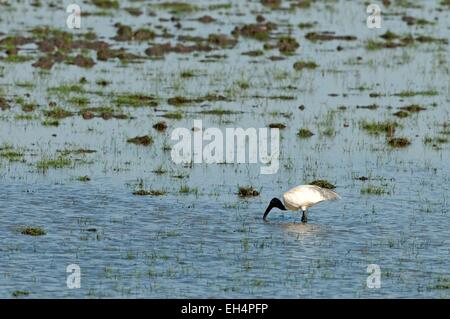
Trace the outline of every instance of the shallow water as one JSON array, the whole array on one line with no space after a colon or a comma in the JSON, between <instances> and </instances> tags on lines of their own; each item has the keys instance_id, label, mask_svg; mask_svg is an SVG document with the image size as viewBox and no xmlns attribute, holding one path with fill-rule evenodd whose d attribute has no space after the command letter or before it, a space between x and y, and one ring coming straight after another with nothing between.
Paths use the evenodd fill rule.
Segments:
<instances>
[{"instance_id":1,"label":"shallow water","mask_svg":"<svg viewBox=\"0 0 450 319\"><path fill-rule=\"evenodd\" d=\"M99 38L142 56L150 42L113 42L116 21L136 27L148 26L160 33L159 24L175 35L229 34L237 24L254 23L257 13L279 25L272 37L290 33L301 44L295 53L278 62L267 58L281 55L277 49L264 51L263 57L248 57L240 53L263 48L262 42L240 36L236 48L186 54L169 53L162 59L146 59L140 63L122 63L117 60L99 61L90 69L59 63L46 72L32 66L39 54L34 46L20 50L32 54L34 60L21 63L0 62L0 95L10 101L11 109L0 111L0 147L7 144L24 153L19 162L0 156L0 298L10 298L15 290L29 291L29 298L170 297L360 298L397 297L449 298L450 275L450 222L448 216L450 185L449 143L424 143L425 137L448 137L450 92L448 44L415 44L406 48L366 50L367 39L376 39L388 30L397 33L449 38L450 10L436 1L420 1L421 8L395 6L383 7L383 28L375 30L366 28L365 1L315 1L309 9L273 10L255 2L233 1L231 7L178 14L183 28L177 29L172 21L159 21L172 16L168 11L152 7L152 2L143 3L144 14L135 18L123 10L111 10L111 16L83 16L81 33L92 27ZM203 127L264 127L271 123L284 123L287 127L281 131L280 168L274 175L259 175L260 164L209 164L175 165L164 145L174 145L169 136L175 127L192 128L194 119L203 119ZM159 107L123 107L119 110L133 117L126 120L96 118L88 121L77 115L62 119L58 128L41 125L50 100L74 112L80 109L68 102L68 97L50 93L47 89L66 83L76 83L85 76L90 108L113 104L113 94L133 92L155 95ZM266 224L261 217L270 199L299 184L307 184L316 179L325 179L336 185L342 200L322 203L310 209L306 226L300 223L300 213L272 210ZM42 8L16 3L1 11L0 30L6 34L25 34L31 27L47 25L66 31L64 6L49 9L45 1ZM405 148L391 148L384 133L372 136L360 127L362 120L398 121L395 137L407 137L412 144ZM42 170L35 166L40 159L57 156L58 150L92 149L96 153L68 155L73 164L66 168ZM168 105L167 99L176 96L198 97L212 93L229 97L229 101L205 102L179 107ZM306 32L334 31L339 35L355 35L358 40L313 42L305 39ZM81 269L81 289L66 288L66 266L77 263ZM366 285L368 264L378 264L381 269L381 289L369 289ZM32 119L22 121L15 116L23 114L15 98L20 97L38 103ZM400 119L392 115L401 105L420 104L427 109ZM132 194L140 182L147 188L167 191L164 196L136 196ZM150 133L155 142L148 147L126 143L127 138ZM238 186L252 185L261 195L243 200L237 195ZM404 14L436 22L431 25L409 26L400 19ZM314 60L320 66L314 70L295 71L291 66L298 61ZM41 226L47 235L34 237L20 234L23 226ZM219 116L194 113L219 108L243 113ZM393 95L405 91L418 92L435 90L437 94L400 97ZM316 134L308 139L300 139L295 133L304 126ZM193 19L208 13L218 21L204 25ZM161 118L166 111L180 111L184 117L179 120ZM160 134L151 127L163 119L169 128ZM369 186L383 189L383 194L373 195L362 192ZM215 62L201 62L214 53L227 56ZM298 29L298 23L318 21L312 29ZM181 79L180 72L194 69L194 78ZM101 78L112 82L104 88L94 83ZM375 103L380 107L374 110L356 107ZM134 2L121 1L121 8L137 6ZM158 37L150 43L178 42ZM167 172L161 175L154 172L161 164ZM85 183L76 179L87 174L91 180ZM186 194L180 192L183 185L192 189ZM86 6L89 12L100 11L92 6ZM151 9L157 13L156 17L146 15ZM381 92L384 96L372 97L368 94ZM241 82L249 83L246 89L236 84ZM196 2L202 9L209 2ZM369 177L368 181L357 180L361 176ZM332 127L332 135L323 133ZM34 87L19 85L30 82Z\"/></svg>"}]
</instances>

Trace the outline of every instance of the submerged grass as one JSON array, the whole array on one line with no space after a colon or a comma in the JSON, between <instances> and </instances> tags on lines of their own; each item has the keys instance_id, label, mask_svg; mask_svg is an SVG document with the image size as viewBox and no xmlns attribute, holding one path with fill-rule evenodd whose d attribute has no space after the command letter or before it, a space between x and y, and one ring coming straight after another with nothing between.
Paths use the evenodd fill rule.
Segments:
<instances>
[{"instance_id":1,"label":"submerged grass","mask_svg":"<svg viewBox=\"0 0 450 319\"><path fill-rule=\"evenodd\" d=\"M381 186L368 185L368 186L361 188L361 194L374 195L382 195L390 193L383 187Z\"/></svg>"},{"instance_id":2,"label":"submerged grass","mask_svg":"<svg viewBox=\"0 0 450 319\"><path fill-rule=\"evenodd\" d=\"M154 107L158 105L158 104L153 96L146 95L144 94L135 93L131 93L129 94L124 94L120 95L115 98L114 103L118 106L143 107L146 106Z\"/></svg>"},{"instance_id":3,"label":"submerged grass","mask_svg":"<svg viewBox=\"0 0 450 319\"><path fill-rule=\"evenodd\" d=\"M388 133L394 130L395 130L395 128L399 127L399 123L391 121L386 121L382 122L374 121L363 120L360 124L361 128L371 134L377 135L381 133Z\"/></svg>"},{"instance_id":4,"label":"submerged grass","mask_svg":"<svg viewBox=\"0 0 450 319\"><path fill-rule=\"evenodd\" d=\"M46 235L46 231L42 228L40 227L36 227L29 226L25 227L20 230L21 234L25 235L34 236L41 236Z\"/></svg>"},{"instance_id":5,"label":"submerged grass","mask_svg":"<svg viewBox=\"0 0 450 319\"><path fill-rule=\"evenodd\" d=\"M252 197L259 196L260 194L259 192L255 190L252 186L241 186L239 187L238 188L238 196L243 198L248 197Z\"/></svg>"},{"instance_id":6,"label":"submerged grass","mask_svg":"<svg viewBox=\"0 0 450 319\"><path fill-rule=\"evenodd\" d=\"M47 158L45 157L37 162L36 164L36 168L43 170L47 170L52 168L54 169L65 168L73 165L73 162L69 159L63 156L59 156L55 158Z\"/></svg>"}]
</instances>

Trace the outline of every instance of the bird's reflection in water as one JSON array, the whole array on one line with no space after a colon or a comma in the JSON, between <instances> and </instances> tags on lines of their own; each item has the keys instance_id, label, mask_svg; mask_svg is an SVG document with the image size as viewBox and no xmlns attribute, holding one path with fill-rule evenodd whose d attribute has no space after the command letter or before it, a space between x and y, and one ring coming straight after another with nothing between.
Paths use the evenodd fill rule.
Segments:
<instances>
[{"instance_id":1,"label":"bird's reflection in water","mask_svg":"<svg viewBox=\"0 0 450 319\"><path fill-rule=\"evenodd\" d=\"M320 233L323 229L318 225L307 223L285 223L280 225L283 229L286 232L295 236L298 236L298 238L306 237L314 235Z\"/></svg>"}]
</instances>

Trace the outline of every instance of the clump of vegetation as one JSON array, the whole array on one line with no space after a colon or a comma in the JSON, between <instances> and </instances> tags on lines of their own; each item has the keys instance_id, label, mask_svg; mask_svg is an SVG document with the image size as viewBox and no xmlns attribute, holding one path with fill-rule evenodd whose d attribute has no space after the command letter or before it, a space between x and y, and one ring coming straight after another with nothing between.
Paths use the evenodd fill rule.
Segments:
<instances>
[{"instance_id":1,"label":"clump of vegetation","mask_svg":"<svg viewBox=\"0 0 450 319\"><path fill-rule=\"evenodd\" d=\"M114 101L114 102L117 106L121 106L140 107L147 106L154 107L158 105L158 103L156 102L154 97L142 94L139 94L134 93L130 94L123 94L118 96Z\"/></svg>"},{"instance_id":2,"label":"clump of vegetation","mask_svg":"<svg viewBox=\"0 0 450 319\"><path fill-rule=\"evenodd\" d=\"M259 196L260 194L259 192L255 190L252 186L240 186L238 189L238 196L243 198L248 197L252 197Z\"/></svg>"},{"instance_id":3,"label":"clump of vegetation","mask_svg":"<svg viewBox=\"0 0 450 319\"><path fill-rule=\"evenodd\" d=\"M270 32L275 29L276 29L276 25L273 23L268 22L266 23L248 24L241 27L237 26L232 32L232 34L236 36L241 35L245 37L250 37L260 41L266 41L268 40L270 36Z\"/></svg>"},{"instance_id":4,"label":"clump of vegetation","mask_svg":"<svg viewBox=\"0 0 450 319\"><path fill-rule=\"evenodd\" d=\"M424 143L427 144L432 144L433 146L437 146L439 144L444 144L448 143L448 138L444 137L438 137L440 136L433 138L428 136L424 138Z\"/></svg>"},{"instance_id":5,"label":"clump of vegetation","mask_svg":"<svg viewBox=\"0 0 450 319\"><path fill-rule=\"evenodd\" d=\"M306 22L302 23L299 23L298 27L301 29L305 29L312 28L318 23L316 22Z\"/></svg>"},{"instance_id":6,"label":"clump of vegetation","mask_svg":"<svg viewBox=\"0 0 450 319\"><path fill-rule=\"evenodd\" d=\"M272 123L267 126L270 128L275 128L282 129L286 128L286 125L281 123Z\"/></svg>"},{"instance_id":7,"label":"clump of vegetation","mask_svg":"<svg viewBox=\"0 0 450 319\"><path fill-rule=\"evenodd\" d=\"M133 195L140 196L162 196L166 194L166 191L164 190L147 190L141 189L133 192Z\"/></svg>"},{"instance_id":8,"label":"clump of vegetation","mask_svg":"<svg viewBox=\"0 0 450 319\"><path fill-rule=\"evenodd\" d=\"M239 113L239 112L231 110L227 110L220 108L215 108L217 109L205 110L204 110L197 112L201 114L216 115L220 116L227 115L235 114Z\"/></svg>"},{"instance_id":9,"label":"clump of vegetation","mask_svg":"<svg viewBox=\"0 0 450 319\"><path fill-rule=\"evenodd\" d=\"M10 145L6 144L5 144L1 146L0 147L0 157L3 158L4 158L12 162L14 162L21 161L23 157L23 152L16 150Z\"/></svg>"},{"instance_id":10,"label":"clump of vegetation","mask_svg":"<svg viewBox=\"0 0 450 319\"><path fill-rule=\"evenodd\" d=\"M191 193L198 194L198 188L192 188L187 185L182 185L180 188L179 192L182 194L187 194Z\"/></svg>"},{"instance_id":11,"label":"clump of vegetation","mask_svg":"<svg viewBox=\"0 0 450 319\"><path fill-rule=\"evenodd\" d=\"M310 130L305 128L301 128L301 130L300 128L297 134L300 138L308 138L313 136L315 134L310 131Z\"/></svg>"},{"instance_id":12,"label":"clump of vegetation","mask_svg":"<svg viewBox=\"0 0 450 319\"><path fill-rule=\"evenodd\" d=\"M295 38L287 36L283 36L278 39L277 47L281 53L285 53L286 54L295 52L298 47L300 47L299 43L297 42Z\"/></svg>"},{"instance_id":13,"label":"clump of vegetation","mask_svg":"<svg viewBox=\"0 0 450 319\"><path fill-rule=\"evenodd\" d=\"M369 185L368 186L361 189L361 194L374 195L379 195L388 194L387 190L384 188L380 186L381 187L377 186Z\"/></svg>"},{"instance_id":14,"label":"clump of vegetation","mask_svg":"<svg viewBox=\"0 0 450 319\"><path fill-rule=\"evenodd\" d=\"M395 131L395 128L399 126L399 124L395 122L387 121L384 122L370 121L365 120L360 123L362 129L366 131L370 134L379 135L377 134L383 133L387 133Z\"/></svg>"},{"instance_id":15,"label":"clump of vegetation","mask_svg":"<svg viewBox=\"0 0 450 319\"><path fill-rule=\"evenodd\" d=\"M401 97L405 97L424 96L437 96L438 94L439 93L435 90L417 91L405 90L407 91L402 91L398 93L395 93L394 96Z\"/></svg>"},{"instance_id":16,"label":"clump of vegetation","mask_svg":"<svg viewBox=\"0 0 450 319\"><path fill-rule=\"evenodd\" d=\"M408 139L400 137L401 138L392 138L388 140L388 144L392 147L399 148L405 147L411 144L411 143Z\"/></svg>"},{"instance_id":17,"label":"clump of vegetation","mask_svg":"<svg viewBox=\"0 0 450 319\"><path fill-rule=\"evenodd\" d=\"M438 276L437 282L433 285L429 286L429 289L444 290L449 290L450 288L450 278L444 277L445 276L440 276L439 278ZM450 6L450 2L449 0L449 4Z\"/></svg>"},{"instance_id":18,"label":"clump of vegetation","mask_svg":"<svg viewBox=\"0 0 450 319\"><path fill-rule=\"evenodd\" d=\"M60 168L64 168L72 165L72 161L69 159L63 156L59 156L56 158L44 158L40 160L36 163L36 167L39 169L46 170L52 168L56 169Z\"/></svg>"},{"instance_id":19,"label":"clump of vegetation","mask_svg":"<svg viewBox=\"0 0 450 319\"><path fill-rule=\"evenodd\" d=\"M60 95L66 96L72 93L75 93L80 94L85 93L84 89L81 85L77 84L63 84L63 85L56 87L52 87L48 89L48 92Z\"/></svg>"},{"instance_id":20,"label":"clump of vegetation","mask_svg":"<svg viewBox=\"0 0 450 319\"><path fill-rule=\"evenodd\" d=\"M110 8L114 9L118 9L119 7L119 2L116 0L92 0L92 3L96 6L103 9L110 9Z\"/></svg>"},{"instance_id":21,"label":"clump of vegetation","mask_svg":"<svg viewBox=\"0 0 450 319\"><path fill-rule=\"evenodd\" d=\"M179 120L183 118L183 116L181 112L167 112L161 116L169 119L174 119Z\"/></svg>"},{"instance_id":22,"label":"clump of vegetation","mask_svg":"<svg viewBox=\"0 0 450 319\"><path fill-rule=\"evenodd\" d=\"M152 144L153 142L153 138L150 136L146 135L144 136L139 136L132 138L128 139L127 142L130 143L138 145L142 145L147 146Z\"/></svg>"},{"instance_id":23,"label":"clump of vegetation","mask_svg":"<svg viewBox=\"0 0 450 319\"><path fill-rule=\"evenodd\" d=\"M336 186L329 182L325 180L315 180L308 184L313 185L315 185L323 188L332 189L336 188Z\"/></svg>"},{"instance_id":24,"label":"clump of vegetation","mask_svg":"<svg viewBox=\"0 0 450 319\"><path fill-rule=\"evenodd\" d=\"M437 38L428 36L420 35L414 37L410 34L404 35L399 35L389 30L379 37L385 41L372 40L374 39L369 40L366 47L368 50L391 49L410 46L416 43L429 43L444 44L448 44L448 40L445 38Z\"/></svg>"},{"instance_id":25,"label":"clump of vegetation","mask_svg":"<svg viewBox=\"0 0 450 319\"><path fill-rule=\"evenodd\" d=\"M56 127L59 126L60 122L56 119L45 119L42 123L43 126L52 126Z\"/></svg>"},{"instance_id":26,"label":"clump of vegetation","mask_svg":"<svg viewBox=\"0 0 450 319\"><path fill-rule=\"evenodd\" d=\"M176 96L176 97L169 98L167 102L168 102L169 105L178 106L179 106L187 104L194 103L195 101L195 100L180 96Z\"/></svg>"},{"instance_id":27,"label":"clump of vegetation","mask_svg":"<svg viewBox=\"0 0 450 319\"><path fill-rule=\"evenodd\" d=\"M44 111L44 115L47 117L49 117L55 119L61 119L72 116L73 114L73 113L64 109L60 107L53 107L52 109Z\"/></svg>"},{"instance_id":28,"label":"clump of vegetation","mask_svg":"<svg viewBox=\"0 0 450 319\"><path fill-rule=\"evenodd\" d=\"M405 111L401 110L402 111L399 111L393 114L395 116L400 118L404 118L409 116L409 113Z\"/></svg>"},{"instance_id":29,"label":"clump of vegetation","mask_svg":"<svg viewBox=\"0 0 450 319\"><path fill-rule=\"evenodd\" d=\"M164 2L157 5L160 9L168 10L172 13L179 13L190 12L198 10L198 7L192 4L185 2Z\"/></svg>"},{"instance_id":30,"label":"clump of vegetation","mask_svg":"<svg viewBox=\"0 0 450 319\"><path fill-rule=\"evenodd\" d=\"M411 113L417 113L421 111L425 110L427 109L419 105L415 104L404 106L399 108L402 110L407 111Z\"/></svg>"},{"instance_id":31,"label":"clump of vegetation","mask_svg":"<svg viewBox=\"0 0 450 319\"><path fill-rule=\"evenodd\" d=\"M300 71L304 69L314 69L318 67L319 65L312 61L298 61L293 64L293 68L298 71Z\"/></svg>"},{"instance_id":32,"label":"clump of vegetation","mask_svg":"<svg viewBox=\"0 0 450 319\"><path fill-rule=\"evenodd\" d=\"M27 296L31 293L29 291L23 290L15 290L17 291L13 291L12 294L13 297L16 298L23 296Z\"/></svg>"},{"instance_id":33,"label":"clump of vegetation","mask_svg":"<svg viewBox=\"0 0 450 319\"><path fill-rule=\"evenodd\" d=\"M92 179L88 176L81 176L77 178L78 181L83 182L87 182L91 180Z\"/></svg>"},{"instance_id":34,"label":"clump of vegetation","mask_svg":"<svg viewBox=\"0 0 450 319\"><path fill-rule=\"evenodd\" d=\"M89 103L90 102L88 98L84 97L71 97L68 101L69 103L77 106L84 107L82 106L87 106Z\"/></svg>"},{"instance_id":35,"label":"clump of vegetation","mask_svg":"<svg viewBox=\"0 0 450 319\"><path fill-rule=\"evenodd\" d=\"M152 172L159 175L165 174L168 171L161 165L159 166L154 170Z\"/></svg>"},{"instance_id":36,"label":"clump of vegetation","mask_svg":"<svg viewBox=\"0 0 450 319\"><path fill-rule=\"evenodd\" d=\"M166 130L167 128L167 126L166 122L162 121L160 121L153 125L153 128L156 130L161 132Z\"/></svg>"},{"instance_id":37,"label":"clump of vegetation","mask_svg":"<svg viewBox=\"0 0 450 319\"><path fill-rule=\"evenodd\" d=\"M181 72L180 75L181 78L191 78L195 76L195 75L194 71L190 70L185 70Z\"/></svg>"},{"instance_id":38,"label":"clump of vegetation","mask_svg":"<svg viewBox=\"0 0 450 319\"><path fill-rule=\"evenodd\" d=\"M41 236L46 235L46 233L44 229L40 227L33 227L29 226L21 229L21 234L25 235L34 236Z\"/></svg>"}]
</instances>

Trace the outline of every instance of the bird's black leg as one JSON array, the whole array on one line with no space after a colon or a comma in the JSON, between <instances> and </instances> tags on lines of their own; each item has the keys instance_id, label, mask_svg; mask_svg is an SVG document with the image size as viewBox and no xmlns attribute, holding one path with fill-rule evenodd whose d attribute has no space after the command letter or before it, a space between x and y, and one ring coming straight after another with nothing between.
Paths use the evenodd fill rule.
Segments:
<instances>
[{"instance_id":1,"label":"bird's black leg","mask_svg":"<svg viewBox=\"0 0 450 319\"><path fill-rule=\"evenodd\" d=\"M307 223L307 218L306 211L303 211L301 222L303 223Z\"/></svg>"}]
</instances>

